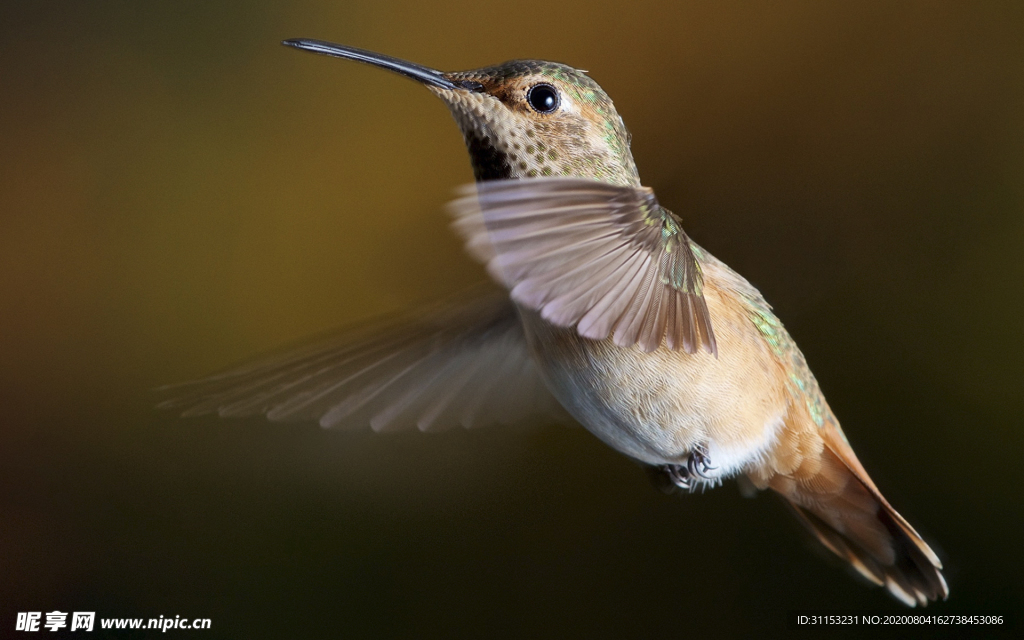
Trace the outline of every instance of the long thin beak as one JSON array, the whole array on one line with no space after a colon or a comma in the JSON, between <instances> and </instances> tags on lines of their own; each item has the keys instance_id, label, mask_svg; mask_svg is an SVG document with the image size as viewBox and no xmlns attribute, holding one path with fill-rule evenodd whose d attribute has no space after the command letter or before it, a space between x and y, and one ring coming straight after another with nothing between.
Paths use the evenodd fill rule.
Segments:
<instances>
[{"instance_id":1,"label":"long thin beak","mask_svg":"<svg viewBox=\"0 0 1024 640\"><path fill-rule=\"evenodd\" d=\"M311 52L352 60L365 63L392 71L428 85L450 90L460 89L469 90L479 90L477 83L449 80L442 72L407 61L357 48L317 40L300 38L284 40L282 44Z\"/></svg>"}]
</instances>

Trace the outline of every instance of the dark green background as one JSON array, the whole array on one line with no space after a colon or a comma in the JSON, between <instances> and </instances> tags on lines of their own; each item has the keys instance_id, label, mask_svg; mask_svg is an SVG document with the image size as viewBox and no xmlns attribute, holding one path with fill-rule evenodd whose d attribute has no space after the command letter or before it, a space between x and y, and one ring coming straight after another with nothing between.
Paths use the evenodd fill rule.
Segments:
<instances>
[{"instance_id":1,"label":"dark green background","mask_svg":"<svg viewBox=\"0 0 1024 640\"><path fill-rule=\"evenodd\" d=\"M612 96L632 131L640 175L685 222L691 236L759 286L799 342L864 464L890 499L946 558L952 596L928 612L997 613L1018 621L1023 609L1020 492L1024 359L1024 5L1018 2L452 2L5 2L0 12L0 636L12 633L15 611L96 610L100 616L209 616L214 628L201 637L684 637L817 636L787 629L788 611L811 610L903 611L899 604L818 557L780 503L768 495L743 500L732 483L702 496L666 497L651 488L641 470L580 429L545 427L426 435L323 432L313 425L178 418L154 411L152 386L196 377L291 340L428 300L485 279L447 228L441 206L471 174L457 130L443 106L416 84L371 68L284 49L283 37L316 37L369 48L444 69L474 68L516 57L548 58L588 69Z\"/></svg>"}]
</instances>

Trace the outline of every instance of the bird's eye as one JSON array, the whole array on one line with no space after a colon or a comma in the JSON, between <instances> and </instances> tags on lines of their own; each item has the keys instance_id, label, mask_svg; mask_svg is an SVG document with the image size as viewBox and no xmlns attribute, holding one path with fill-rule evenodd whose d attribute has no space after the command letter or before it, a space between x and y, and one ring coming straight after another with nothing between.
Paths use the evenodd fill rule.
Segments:
<instances>
[{"instance_id":1,"label":"bird's eye","mask_svg":"<svg viewBox=\"0 0 1024 640\"><path fill-rule=\"evenodd\" d=\"M556 89L550 84L537 84L530 88L527 94L527 100L533 109L540 113L550 113L558 108L560 101L559 95Z\"/></svg>"}]
</instances>

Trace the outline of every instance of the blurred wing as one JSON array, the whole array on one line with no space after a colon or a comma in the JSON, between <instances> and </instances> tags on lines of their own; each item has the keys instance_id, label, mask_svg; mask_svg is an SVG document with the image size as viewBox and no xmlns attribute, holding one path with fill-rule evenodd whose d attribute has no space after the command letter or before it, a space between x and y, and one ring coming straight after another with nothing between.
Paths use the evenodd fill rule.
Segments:
<instances>
[{"instance_id":1,"label":"blurred wing","mask_svg":"<svg viewBox=\"0 0 1024 640\"><path fill-rule=\"evenodd\" d=\"M464 188L450 207L455 219L454 227L466 240L469 253L488 264L489 272L510 289L513 301L540 312L541 316L557 326L575 326L581 336L593 339L611 338L622 348L636 344L649 353L664 344L691 354L700 348L717 355L710 317L702 291L703 284L700 266L678 217L659 205L651 189L616 186L592 180L551 178L484 182Z\"/></svg>"},{"instance_id":2,"label":"blurred wing","mask_svg":"<svg viewBox=\"0 0 1024 640\"><path fill-rule=\"evenodd\" d=\"M564 422L571 420L545 386L529 354L514 306L503 293L493 294L438 311L422 313L415 319L348 333L316 345L194 382L164 387L160 391L179 395L160 404L160 408L183 410L185 417L215 413L225 417L264 414L271 420L316 419L324 428L358 428L370 425L375 432L415 427L421 430L440 430L459 425L470 427L548 419Z\"/></svg>"}]
</instances>

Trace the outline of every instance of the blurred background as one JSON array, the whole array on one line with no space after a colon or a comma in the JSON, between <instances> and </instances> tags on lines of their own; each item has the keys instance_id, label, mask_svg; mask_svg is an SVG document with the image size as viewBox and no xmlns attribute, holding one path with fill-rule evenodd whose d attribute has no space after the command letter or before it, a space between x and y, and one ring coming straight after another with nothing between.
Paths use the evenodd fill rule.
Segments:
<instances>
[{"instance_id":1,"label":"blurred background","mask_svg":"<svg viewBox=\"0 0 1024 640\"><path fill-rule=\"evenodd\" d=\"M813 636L787 627L790 612L801 610L903 611L900 605L817 553L779 501L768 495L745 500L732 483L704 495L664 496L652 488L641 469L582 430L544 426L426 435L323 432L314 425L181 418L155 411L157 385L191 379L311 334L415 306L486 279L448 229L442 206L472 176L460 135L443 105L415 83L369 67L285 49L284 37L314 37L372 49L449 71L516 58L548 58L586 69L611 95L632 133L639 172L665 205L682 215L690 235L761 288L802 348L860 457L886 495L946 559L952 598L927 612L1005 615L1016 620L1024 609L1021 496L1024 395L1024 9L1020 2L515 2L62 2L41 1L0 5L0 628L10 634L16 611L95 610L100 617L209 617L214 627L198 637L487 637Z\"/></svg>"}]
</instances>

